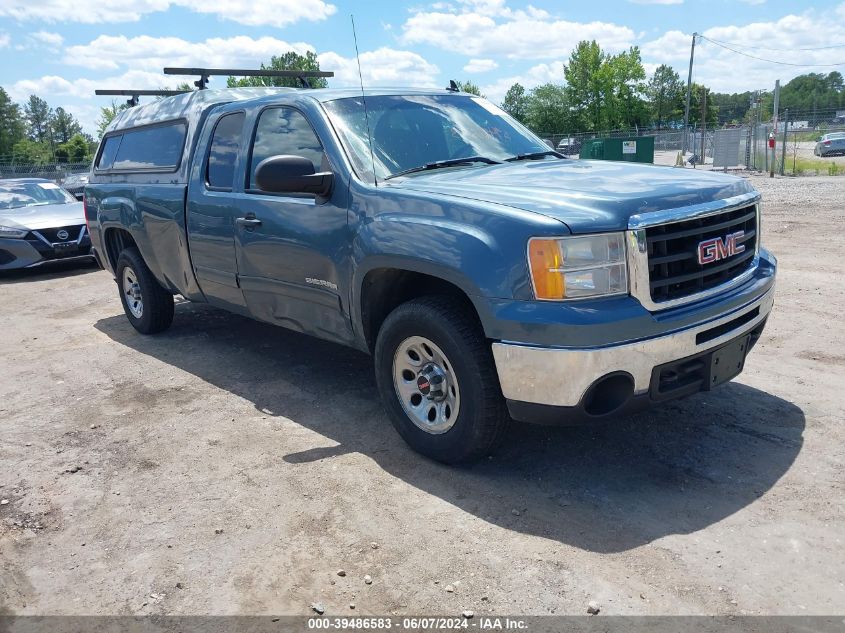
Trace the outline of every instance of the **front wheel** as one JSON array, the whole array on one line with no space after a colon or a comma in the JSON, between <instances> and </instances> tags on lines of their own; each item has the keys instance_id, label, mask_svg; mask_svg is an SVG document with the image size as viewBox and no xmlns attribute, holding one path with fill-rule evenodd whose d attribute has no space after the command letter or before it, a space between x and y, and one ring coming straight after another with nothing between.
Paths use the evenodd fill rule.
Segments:
<instances>
[{"instance_id":1,"label":"front wheel","mask_svg":"<svg viewBox=\"0 0 845 633\"><path fill-rule=\"evenodd\" d=\"M174 314L174 304L173 295L162 287L157 281L136 248L127 248L121 252L117 262L116 271L117 282L123 307L127 317L135 329L144 334L152 334L160 332L168 328L172 322Z\"/></svg>"},{"instance_id":2,"label":"front wheel","mask_svg":"<svg viewBox=\"0 0 845 633\"><path fill-rule=\"evenodd\" d=\"M454 463L473 461L489 453L503 434L509 419L499 385L492 353L474 314L456 298L436 296L418 299L402 304L387 317L378 334L375 350L375 366L378 388L392 423L403 438L417 452L441 462Z\"/></svg>"}]
</instances>

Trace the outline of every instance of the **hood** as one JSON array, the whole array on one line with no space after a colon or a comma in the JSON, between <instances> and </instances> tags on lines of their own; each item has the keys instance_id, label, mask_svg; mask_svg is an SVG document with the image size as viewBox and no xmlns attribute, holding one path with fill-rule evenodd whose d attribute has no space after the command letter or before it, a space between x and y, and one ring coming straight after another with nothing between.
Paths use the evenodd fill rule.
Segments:
<instances>
[{"instance_id":1,"label":"hood","mask_svg":"<svg viewBox=\"0 0 845 633\"><path fill-rule=\"evenodd\" d=\"M754 191L750 184L742 178L717 173L691 169L606 161L568 160L525 161L481 167L426 172L388 181L392 187L448 195L466 199L501 204L545 215L563 221L573 233L580 233L625 230L631 215L682 207L723 199Z\"/></svg>"},{"instance_id":2,"label":"hood","mask_svg":"<svg viewBox=\"0 0 845 633\"><path fill-rule=\"evenodd\" d=\"M0 209L0 225L15 228L34 230L84 224L85 220L82 202L65 204L41 205L11 209Z\"/></svg>"}]
</instances>

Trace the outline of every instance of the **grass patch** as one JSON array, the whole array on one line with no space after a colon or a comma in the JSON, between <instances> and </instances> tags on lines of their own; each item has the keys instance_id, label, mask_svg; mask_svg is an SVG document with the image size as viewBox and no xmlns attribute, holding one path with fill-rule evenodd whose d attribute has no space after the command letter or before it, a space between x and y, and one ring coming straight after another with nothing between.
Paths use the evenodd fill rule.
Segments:
<instances>
[{"instance_id":1,"label":"grass patch","mask_svg":"<svg viewBox=\"0 0 845 633\"><path fill-rule=\"evenodd\" d=\"M825 175L836 176L845 173L845 168L832 161L820 159L799 158L795 159L793 168L793 159L788 156L785 165L785 172L794 175Z\"/></svg>"}]
</instances>

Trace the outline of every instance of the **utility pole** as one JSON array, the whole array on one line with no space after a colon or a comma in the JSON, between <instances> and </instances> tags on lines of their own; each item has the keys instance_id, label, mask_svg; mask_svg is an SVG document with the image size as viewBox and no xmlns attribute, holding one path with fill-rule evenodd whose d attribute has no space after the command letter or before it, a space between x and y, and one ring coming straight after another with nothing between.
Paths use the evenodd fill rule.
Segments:
<instances>
[{"instance_id":1,"label":"utility pole","mask_svg":"<svg viewBox=\"0 0 845 633\"><path fill-rule=\"evenodd\" d=\"M701 147L701 164L706 165L706 134L707 102L707 88L702 86L702 124Z\"/></svg>"},{"instance_id":2,"label":"utility pole","mask_svg":"<svg viewBox=\"0 0 845 633\"><path fill-rule=\"evenodd\" d=\"M787 148L787 138L789 126L789 110L788 108L785 109L784 126L784 132L782 146L782 159L780 165L780 175L783 176L785 169L785 160Z\"/></svg>"},{"instance_id":3,"label":"utility pole","mask_svg":"<svg viewBox=\"0 0 845 633\"><path fill-rule=\"evenodd\" d=\"M780 81L776 80L774 95L773 112L773 142L771 144L772 153L770 167L770 178L774 178L774 174L776 159L776 138L778 127L778 113L779 103Z\"/></svg>"},{"instance_id":4,"label":"utility pole","mask_svg":"<svg viewBox=\"0 0 845 633\"><path fill-rule=\"evenodd\" d=\"M693 67L695 43L698 33L693 33L692 38L690 59L689 66L687 87L685 111L684 121L683 152L685 155L688 148L688 133L689 115L691 95L691 84Z\"/></svg>"}]
</instances>

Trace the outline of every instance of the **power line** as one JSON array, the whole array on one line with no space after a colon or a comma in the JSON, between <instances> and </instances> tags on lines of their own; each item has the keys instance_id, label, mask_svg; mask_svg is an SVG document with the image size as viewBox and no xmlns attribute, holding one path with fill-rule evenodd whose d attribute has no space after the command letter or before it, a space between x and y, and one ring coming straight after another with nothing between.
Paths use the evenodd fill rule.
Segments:
<instances>
[{"instance_id":1,"label":"power line","mask_svg":"<svg viewBox=\"0 0 845 633\"><path fill-rule=\"evenodd\" d=\"M701 35L698 35L699 38L710 42L720 47L738 54L760 61L781 65L795 67L829 67L844 66L845 62L841 62L829 64L801 64L769 59L753 55L747 53Z\"/></svg>"},{"instance_id":2,"label":"power line","mask_svg":"<svg viewBox=\"0 0 845 633\"><path fill-rule=\"evenodd\" d=\"M775 51L788 53L796 51L811 51L826 50L838 48L845 48L845 44L816 47L802 48L792 48L788 49L767 47L759 46L755 46L730 42L725 42L700 36L701 37L714 43L746 49Z\"/></svg>"}]
</instances>

